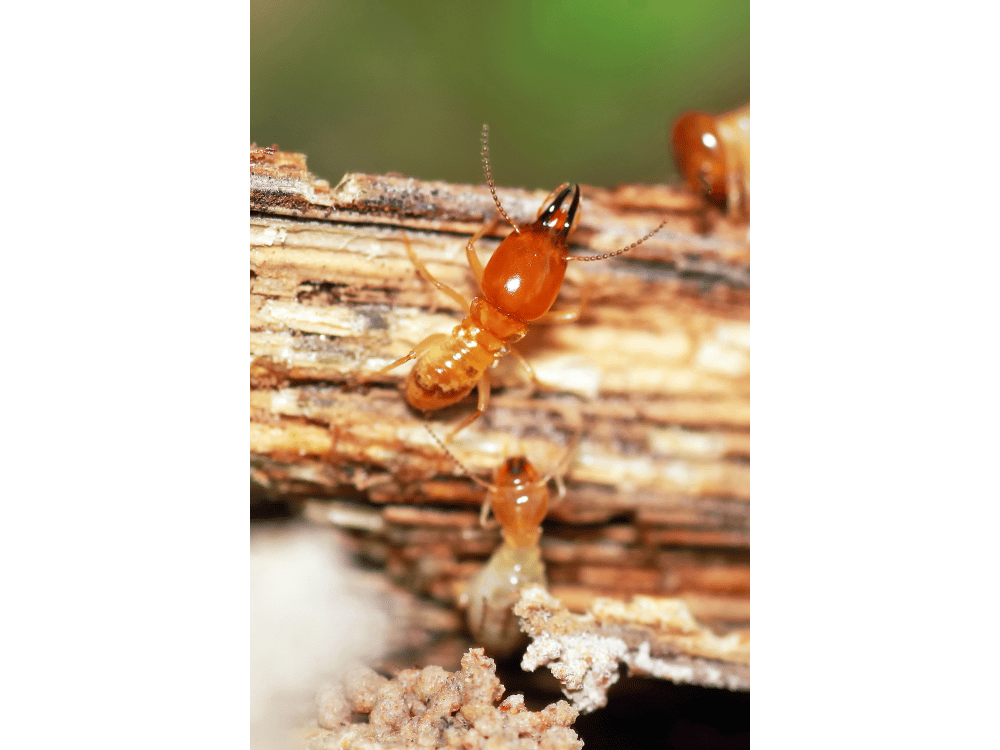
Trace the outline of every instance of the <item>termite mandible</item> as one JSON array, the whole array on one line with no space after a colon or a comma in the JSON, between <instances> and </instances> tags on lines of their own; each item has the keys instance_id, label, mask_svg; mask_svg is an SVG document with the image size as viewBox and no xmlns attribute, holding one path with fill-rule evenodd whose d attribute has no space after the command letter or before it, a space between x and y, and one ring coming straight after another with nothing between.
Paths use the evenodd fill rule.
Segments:
<instances>
[{"instance_id":1,"label":"termite mandible","mask_svg":"<svg viewBox=\"0 0 1000 750\"><path fill-rule=\"evenodd\" d=\"M512 609L524 588L535 585L546 587L545 569L539 544L542 523L551 504L547 482L555 476L560 500L566 494L561 478L577 444L582 427L581 421L563 456L550 474L541 478L532 463L522 455L506 457L494 473L492 484L473 475L425 424L427 431L460 468L475 482L487 490L481 511L480 522L484 527L490 508L501 525L502 544L470 582L460 602L467 607L467 619L470 630L479 642L497 656L509 655L519 646L523 638Z\"/></svg>"},{"instance_id":2,"label":"termite mandible","mask_svg":"<svg viewBox=\"0 0 1000 750\"><path fill-rule=\"evenodd\" d=\"M573 256L568 253L567 238L578 222L581 197L578 184L563 183L548 196L532 224L519 226L510 219L497 195L489 166L488 125L482 127L482 155L487 183L500 215L515 229L501 242L484 269L473 245L496 226L499 215L469 238L466 247L467 260L483 294L468 302L461 294L434 278L413 251L408 238L402 235L409 255L419 274L470 313L450 334L438 333L427 336L408 354L373 374L379 376L410 360L418 359L406 380L405 397L412 407L428 413L457 403L478 386L478 409L450 431L449 438L486 412L490 393L487 369L504 354L514 353L537 385L532 369L512 345L527 335L528 323L567 322L579 318L579 311L549 311L561 288L568 261L592 261L610 258L632 250L660 230L667 219L641 239L617 251L595 256Z\"/></svg>"},{"instance_id":3,"label":"termite mandible","mask_svg":"<svg viewBox=\"0 0 1000 750\"><path fill-rule=\"evenodd\" d=\"M750 104L730 112L716 116L701 112L688 112L679 117L672 130L672 140L678 167L692 190L703 194L719 205L725 204L730 215L749 215L750 179Z\"/></svg>"}]
</instances>

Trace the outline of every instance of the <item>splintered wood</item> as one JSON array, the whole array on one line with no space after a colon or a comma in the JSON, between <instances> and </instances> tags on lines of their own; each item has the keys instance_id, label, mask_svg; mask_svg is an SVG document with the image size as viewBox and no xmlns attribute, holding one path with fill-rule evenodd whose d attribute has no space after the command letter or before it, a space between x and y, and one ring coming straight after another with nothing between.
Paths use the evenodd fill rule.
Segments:
<instances>
[{"instance_id":1,"label":"splintered wood","mask_svg":"<svg viewBox=\"0 0 1000 750\"><path fill-rule=\"evenodd\" d=\"M447 444L464 466L486 479L505 456L522 451L543 475L555 466L576 429L570 415L582 414L583 432L564 477L566 497L550 511L540 543L551 592L572 609L584 609L596 595L682 597L696 617L720 632L749 627L749 245L747 225L730 221L682 188L628 185L611 191L584 187L580 223L570 238L574 254L607 253L635 241L669 215L665 230L628 254L599 262L572 264L555 310L577 307L586 287L590 296L580 322L533 328L517 348L533 366L545 389L531 394L523 371L510 356L490 373L493 396L485 415ZM410 409L399 388L412 364L372 377L430 333L451 331L468 312L420 278L405 251L404 232L432 274L470 299L478 292L464 254L465 243L496 211L487 187L425 182L399 176L346 175L335 188L307 173L303 155L251 147L251 495L295 502L311 520L341 528L355 552L416 592L455 605L467 582L500 543L497 528L480 529L477 513L484 494L426 432L427 424L440 436L475 408L475 397L429 417ZM499 195L514 222L532 221L548 190L499 189ZM511 228L503 225L477 243L483 263Z\"/></svg>"},{"instance_id":2,"label":"splintered wood","mask_svg":"<svg viewBox=\"0 0 1000 750\"><path fill-rule=\"evenodd\" d=\"M627 603L614 599L598 598L584 615L574 615L542 587L525 589L514 609L523 630L532 640L522 660L522 668L531 671L545 665L562 684L564 692L578 711L586 713L606 705L607 691L619 678L619 664L627 665L630 672L708 686L742 690L749 690L749 631L736 631L720 636L696 622L689 609L682 600L639 596Z\"/></svg>"}]
</instances>

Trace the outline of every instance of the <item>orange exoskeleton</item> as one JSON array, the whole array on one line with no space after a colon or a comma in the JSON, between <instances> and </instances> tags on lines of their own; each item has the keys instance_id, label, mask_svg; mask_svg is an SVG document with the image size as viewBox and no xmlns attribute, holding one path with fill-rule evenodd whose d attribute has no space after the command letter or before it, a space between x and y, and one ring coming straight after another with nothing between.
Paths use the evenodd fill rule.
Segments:
<instances>
[{"instance_id":1,"label":"orange exoskeleton","mask_svg":"<svg viewBox=\"0 0 1000 750\"><path fill-rule=\"evenodd\" d=\"M569 255L567 238L578 222L581 199L579 185L563 183L549 195L532 223L520 226L511 221L497 196L489 166L488 127L484 125L482 154L488 185L499 213L515 229L500 244L484 268L475 251L475 242L495 227L498 217L481 228L466 244L467 259L483 294L468 302L461 294L435 279L415 254L406 235L404 241L409 255L419 273L439 290L469 310L469 314L450 334L438 333L425 337L410 353L375 373L382 374L412 359L418 359L407 378L405 391L407 400L414 408L428 413L457 403L478 386L478 409L451 431L452 435L480 416L487 408L490 391L487 371L499 357L509 353L516 355L535 383L534 372L512 346L526 335L529 323L566 322L579 318L579 311L550 311L559 293L569 261L590 261L610 258L635 248L662 228L666 219L645 237L615 252L594 256Z\"/></svg>"},{"instance_id":2,"label":"orange exoskeleton","mask_svg":"<svg viewBox=\"0 0 1000 750\"><path fill-rule=\"evenodd\" d=\"M750 104L719 116L698 112L688 112L679 117L672 130L672 140L678 167L692 190L703 194L714 203L725 204L730 215L749 215L750 178Z\"/></svg>"}]
</instances>

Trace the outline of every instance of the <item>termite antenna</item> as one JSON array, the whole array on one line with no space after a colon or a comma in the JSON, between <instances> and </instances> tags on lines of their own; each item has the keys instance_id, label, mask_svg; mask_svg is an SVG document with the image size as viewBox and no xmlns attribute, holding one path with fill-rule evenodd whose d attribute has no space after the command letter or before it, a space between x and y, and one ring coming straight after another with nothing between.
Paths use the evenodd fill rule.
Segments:
<instances>
[{"instance_id":1,"label":"termite antenna","mask_svg":"<svg viewBox=\"0 0 1000 750\"><path fill-rule=\"evenodd\" d=\"M423 424L426 430L437 444L466 475L476 483L488 490L496 491L497 487L475 476L455 455L440 439L427 424Z\"/></svg>"},{"instance_id":2,"label":"termite antenna","mask_svg":"<svg viewBox=\"0 0 1000 750\"><path fill-rule=\"evenodd\" d=\"M601 260L617 256L633 249L650 238L662 229L666 224L670 217L663 220L656 228L640 239L628 246L614 252L595 256L580 256L566 255L566 261L590 261Z\"/></svg>"},{"instance_id":3,"label":"termite antenna","mask_svg":"<svg viewBox=\"0 0 1000 750\"><path fill-rule=\"evenodd\" d=\"M475 476L444 444L440 439L430 428L426 423L424 427L434 440L442 449L462 470L465 474L477 484L488 490L481 507L480 518L480 526L485 529L491 507L491 496L489 493L495 493L499 491L497 487Z\"/></svg>"},{"instance_id":4,"label":"termite antenna","mask_svg":"<svg viewBox=\"0 0 1000 750\"><path fill-rule=\"evenodd\" d=\"M515 232L519 233L519 228L510 218L502 206L496 191L490 169L488 139L489 129L488 124L484 124L482 132L482 145L483 143L482 158L484 163L486 180L492 196L497 207L500 213L507 222L514 228Z\"/></svg>"}]
</instances>

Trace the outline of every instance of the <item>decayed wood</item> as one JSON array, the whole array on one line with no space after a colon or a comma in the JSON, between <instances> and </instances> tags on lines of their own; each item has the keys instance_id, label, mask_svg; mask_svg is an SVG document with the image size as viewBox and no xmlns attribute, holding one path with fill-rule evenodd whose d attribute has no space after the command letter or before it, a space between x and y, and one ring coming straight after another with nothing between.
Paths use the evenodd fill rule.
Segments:
<instances>
[{"instance_id":1,"label":"decayed wood","mask_svg":"<svg viewBox=\"0 0 1000 750\"><path fill-rule=\"evenodd\" d=\"M619 664L625 663L631 672L708 686L742 690L749 690L749 631L735 631L721 637L698 623L684 602L677 599L637 597L629 603L616 599L596 599L588 612L581 615L573 614L542 587L525 589L513 610L519 619L522 630L533 639L522 660L522 668L533 671L544 664L562 684L564 693L579 711L588 712L607 704L607 689L619 679Z\"/></svg>"},{"instance_id":2,"label":"decayed wood","mask_svg":"<svg viewBox=\"0 0 1000 750\"><path fill-rule=\"evenodd\" d=\"M529 395L518 367L506 360L493 372L493 397L486 415L448 444L467 468L485 478L508 452L520 449L544 472L555 466L574 432L572 414L582 414L584 429L565 478L566 496L546 520L542 546L552 592L571 608L585 607L595 595L683 596L695 614L719 629L749 625L749 231L678 187L626 186L612 191L583 187L584 208L570 245L579 255L609 252L636 240L668 215L667 230L623 257L571 266L557 309L578 305L584 283L592 290L584 318L575 324L535 327L518 347L548 388ZM363 382L431 332L449 332L466 313L420 278L404 250L403 232L434 275L470 298L477 292L463 252L467 238L496 213L488 188L419 181L399 176L347 175L335 188L307 173L302 155L251 147L251 474L256 493L303 503L309 518L347 530L358 553L386 565L393 578L449 603L498 544L498 531L479 527L477 516L483 493L427 434L425 424L440 434L474 409L474 398L428 418L408 408L398 387L411 365ZM514 221L532 221L548 191L497 190ZM478 244L483 261L510 229L503 226Z\"/></svg>"}]
</instances>

